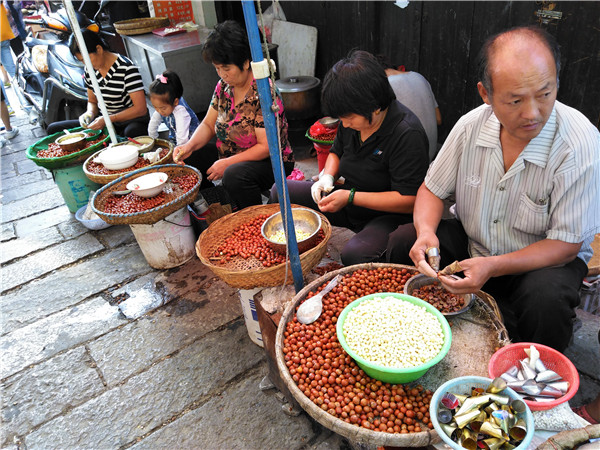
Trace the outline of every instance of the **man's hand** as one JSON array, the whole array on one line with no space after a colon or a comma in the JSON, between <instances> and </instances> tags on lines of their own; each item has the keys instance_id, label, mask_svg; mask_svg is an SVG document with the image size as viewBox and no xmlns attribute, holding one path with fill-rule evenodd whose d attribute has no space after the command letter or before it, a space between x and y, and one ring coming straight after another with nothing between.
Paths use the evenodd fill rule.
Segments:
<instances>
[{"instance_id":1,"label":"man's hand","mask_svg":"<svg viewBox=\"0 0 600 450\"><path fill-rule=\"evenodd\" d=\"M101 116L97 118L90 124L89 124L88 128L95 130L99 130L104 128L105 126L105 122L103 117Z\"/></svg>"},{"instance_id":2,"label":"man's hand","mask_svg":"<svg viewBox=\"0 0 600 450\"><path fill-rule=\"evenodd\" d=\"M440 276L439 279L445 288L449 291L458 294L474 293L480 290L487 281L492 277L495 265L495 257L476 257L460 261L460 264L463 269L464 278L456 278L452 276Z\"/></svg>"},{"instance_id":3,"label":"man's hand","mask_svg":"<svg viewBox=\"0 0 600 450\"><path fill-rule=\"evenodd\" d=\"M439 248L439 241L435 233L421 233L418 237L410 251L409 255L420 272L431 277L437 277L437 273L431 267L427 262L426 253L427 248L432 247Z\"/></svg>"}]
</instances>

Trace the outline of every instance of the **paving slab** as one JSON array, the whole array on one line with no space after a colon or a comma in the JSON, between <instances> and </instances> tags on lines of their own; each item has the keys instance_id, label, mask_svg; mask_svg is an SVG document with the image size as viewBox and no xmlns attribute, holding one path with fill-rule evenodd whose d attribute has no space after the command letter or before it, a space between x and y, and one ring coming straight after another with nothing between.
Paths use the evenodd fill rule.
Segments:
<instances>
[{"instance_id":1,"label":"paving slab","mask_svg":"<svg viewBox=\"0 0 600 450\"><path fill-rule=\"evenodd\" d=\"M2 192L3 204L5 204L39 194L54 189L58 190L55 183L51 180L41 179L43 180L37 180L33 183L21 184L10 189L4 189Z\"/></svg>"},{"instance_id":2,"label":"paving slab","mask_svg":"<svg viewBox=\"0 0 600 450\"><path fill-rule=\"evenodd\" d=\"M21 176L21 174L30 173L39 170L39 166L29 159L24 159L26 160L17 161L15 162L17 171Z\"/></svg>"},{"instance_id":3,"label":"paving slab","mask_svg":"<svg viewBox=\"0 0 600 450\"><path fill-rule=\"evenodd\" d=\"M0 187L3 193L9 190L19 188L19 187L29 185L38 181L48 179L43 175L44 170L39 170L36 172L29 173L19 176L13 173L11 177L2 177Z\"/></svg>"},{"instance_id":4,"label":"paving slab","mask_svg":"<svg viewBox=\"0 0 600 450\"><path fill-rule=\"evenodd\" d=\"M84 346L79 346L74 349L52 358L45 362L24 371L10 378L0 385L3 399L1 416L3 424L0 440L0 445L9 444L15 437L26 434L36 427L69 409L79 405L92 398L97 396L106 389L95 367L95 363L90 357Z\"/></svg>"},{"instance_id":5,"label":"paving slab","mask_svg":"<svg viewBox=\"0 0 600 450\"><path fill-rule=\"evenodd\" d=\"M180 448L217 449L221 448L234 449L243 449L262 448L267 449L300 448L311 440L315 434L310 419L304 413L299 417L289 417L281 411L281 402L276 398L274 390L261 392L258 386L267 369L266 364L261 364L259 368L246 375L240 382L227 388L199 407L183 414L171 423L144 438L131 448L136 450L166 448Z\"/></svg>"},{"instance_id":6,"label":"paving slab","mask_svg":"<svg viewBox=\"0 0 600 450\"><path fill-rule=\"evenodd\" d=\"M57 225L60 232L66 239L72 239L86 233L92 232L77 220L73 214L68 222L64 222ZM98 236L96 233L91 233L97 238L98 240Z\"/></svg>"},{"instance_id":7,"label":"paving slab","mask_svg":"<svg viewBox=\"0 0 600 450\"><path fill-rule=\"evenodd\" d=\"M153 313L144 316L138 320L107 334L88 344L91 354L109 385L114 385L160 358L241 316L242 312L238 292L213 276L207 269L192 264L187 270L182 270L177 273L149 274L113 292L114 297L126 294L130 296L126 301L133 299L142 292L151 296L152 289L161 296L167 305ZM195 276L187 276L191 272L196 272ZM123 341L129 344L123 346Z\"/></svg>"},{"instance_id":8,"label":"paving slab","mask_svg":"<svg viewBox=\"0 0 600 450\"><path fill-rule=\"evenodd\" d=\"M144 372L132 377L122 384L45 424L25 437L24 442L28 449L115 448L132 444L146 434L163 426L174 417L182 414L197 402L204 403L210 396L222 391L233 380L244 376L247 371L265 360L264 352L249 340L243 321L238 320L225 328L214 332L168 358L156 363Z\"/></svg>"},{"instance_id":9,"label":"paving slab","mask_svg":"<svg viewBox=\"0 0 600 450\"><path fill-rule=\"evenodd\" d=\"M114 225L110 227L103 230L100 230L97 234L98 239L102 241L107 247L112 248L125 244L136 242L135 236L133 234L129 225Z\"/></svg>"},{"instance_id":10,"label":"paving slab","mask_svg":"<svg viewBox=\"0 0 600 450\"><path fill-rule=\"evenodd\" d=\"M19 200L3 205L2 218L2 222L9 222L48 210L64 204L65 202L58 189L51 189L24 199Z\"/></svg>"},{"instance_id":11,"label":"paving slab","mask_svg":"<svg viewBox=\"0 0 600 450\"><path fill-rule=\"evenodd\" d=\"M9 241L16 238L16 234L14 224L10 223L6 223L1 225L1 242L4 242Z\"/></svg>"},{"instance_id":12,"label":"paving slab","mask_svg":"<svg viewBox=\"0 0 600 450\"><path fill-rule=\"evenodd\" d=\"M89 256L104 249L104 246L93 236L87 234L80 237L65 242L41 251L21 260L3 267L2 287L0 291L3 292L25 283L63 266L74 262L84 257Z\"/></svg>"},{"instance_id":13,"label":"paving slab","mask_svg":"<svg viewBox=\"0 0 600 450\"><path fill-rule=\"evenodd\" d=\"M0 298L0 329L4 334L60 311L73 306L85 299L128 280L145 274L152 270L148 265L139 248L130 246L119 248L55 272L40 280L36 280Z\"/></svg>"},{"instance_id":14,"label":"paving slab","mask_svg":"<svg viewBox=\"0 0 600 450\"><path fill-rule=\"evenodd\" d=\"M59 353L103 334L127 322L120 313L118 307L112 306L102 298L94 298L71 308L52 315L0 337L0 349L3 355L3 360L0 366L0 380L8 377L22 370L28 366L38 363Z\"/></svg>"},{"instance_id":15,"label":"paving slab","mask_svg":"<svg viewBox=\"0 0 600 450\"><path fill-rule=\"evenodd\" d=\"M23 237L31 233L71 220L74 216L69 210L63 200L63 204L52 209L18 220L15 224L16 231L18 237Z\"/></svg>"},{"instance_id":16,"label":"paving slab","mask_svg":"<svg viewBox=\"0 0 600 450\"><path fill-rule=\"evenodd\" d=\"M49 228L49 229L37 232L20 239L10 241L3 244L0 256L0 263L4 264L9 261L43 249L64 240L63 236L58 231L56 228Z\"/></svg>"}]
</instances>

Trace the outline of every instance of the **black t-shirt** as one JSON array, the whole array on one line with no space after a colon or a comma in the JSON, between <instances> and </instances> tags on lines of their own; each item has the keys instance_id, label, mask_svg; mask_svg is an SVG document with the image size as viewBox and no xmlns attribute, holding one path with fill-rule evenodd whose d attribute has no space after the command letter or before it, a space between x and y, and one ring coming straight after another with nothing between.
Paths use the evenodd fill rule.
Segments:
<instances>
[{"instance_id":1,"label":"black t-shirt","mask_svg":"<svg viewBox=\"0 0 600 450\"><path fill-rule=\"evenodd\" d=\"M423 181L429 165L428 140L425 132L417 116L397 100L389 106L387 114L380 128L361 145L358 131L340 125L331 151L340 158L339 175L345 178L344 189L356 188L357 191L375 192L396 191L403 195L415 195Z\"/></svg>"}]
</instances>

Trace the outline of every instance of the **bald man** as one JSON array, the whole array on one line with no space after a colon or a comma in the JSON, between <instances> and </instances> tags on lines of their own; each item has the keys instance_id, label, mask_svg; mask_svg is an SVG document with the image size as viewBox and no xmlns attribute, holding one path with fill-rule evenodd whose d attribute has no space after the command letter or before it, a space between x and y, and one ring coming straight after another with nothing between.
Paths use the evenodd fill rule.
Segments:
<instances>
[{"instance_id":1,"label":"bald man","mask_svg":"<svg viewBox=\"0 0 600 450\"><path fill-rule=\"evenodd\" d=\"M598 130L580 113L556 100L559 83L560 53L556 41L541 29L533 27L520 27L492 36L485 44L480 57L480 81L477 86L484 104L462 117L456 124L430 168L423 184L418 191L414 211L414 223L400 227L390 235L387 251L387 261L408 264L413 263L426 275L437 276L426 260L426 248L440 248L442 267L457 259L462 269L459 279L439 275L441 283L454 293L472 293L481 289L496 298L512 341L530 341L545 344L562 351L569 345L575 309L579 302L578 290L586 273L594 234L600 232L600 136ZM456 198L456 219L442 220L443 200L454 194Z\"/></svg>"}]
</instances>

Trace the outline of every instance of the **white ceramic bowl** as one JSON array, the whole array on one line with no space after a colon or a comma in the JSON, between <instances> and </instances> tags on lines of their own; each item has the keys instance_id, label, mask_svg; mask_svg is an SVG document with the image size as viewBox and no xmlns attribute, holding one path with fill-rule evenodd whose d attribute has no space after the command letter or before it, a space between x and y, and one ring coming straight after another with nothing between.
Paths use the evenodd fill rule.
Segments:
<instances>
[{"instance_id":1,"label":"white ceramic bowl","mask_svg":"<svg viewBox=\"0 0 600 450\"><path fill-rule=\"evenodd\" d=\"M104 167L110 170L117 170L132 167L138 161L139 153L139 148L137 145L128 143L123 143L119 144L116 144L101 152L93 161L102 163Z\"/></svg>"},{"instance_id":2,"label":"white ceramic bowl","mask_svg":"<svg viewBox=\"0 0 600 450\"><path fill-rule=\"evenodd\" d=\"M162 190L168 178L168 174L161 172L153 172L139 177L129 182L125 187L139 196L147 198L153 197L159 194Z\"/></svg>"}]
</instances>

